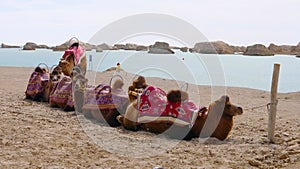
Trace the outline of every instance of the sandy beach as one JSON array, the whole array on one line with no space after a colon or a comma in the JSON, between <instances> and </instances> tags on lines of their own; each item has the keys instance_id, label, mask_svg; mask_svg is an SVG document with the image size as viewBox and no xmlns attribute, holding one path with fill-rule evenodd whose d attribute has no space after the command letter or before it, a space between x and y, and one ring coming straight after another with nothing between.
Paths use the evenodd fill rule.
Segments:
<instances>
[{"instance_id":1,"label":"sandy beach","mask_svg":"<svg viewBox=\"0 0 300 169\"><path fill-rule=\"evenodd\" d=\"M159 166L166 168L300 168L300 92L283 94L278 94L278 104L275 137L275 144L270 144L267 137L268 111L265 105L270 102L270 92L244 88L237 88L229 87L225 89L233 104L240 105L244 110L244 114L236 117L234 126L228 138L223 141L211 138L207 140L192 139L191 141L182 141L166 138L160 138L151 133L126 131L122 127L112 128L94 121L88 120L74 112L65 112L57 108L51 108L47 103L25 100L24 94L28 80L33 68L0 67L0 91L1 95L0 120L0 168L153 168ZM212 96L212 87L189 85L189 96L198 103L207 106L217 95ZM156 78L147 78L148 83L158 86L167 91L178 86L174 81ZM112 72L105 73L91 74L86 75L91 78L95 76L93 84L109 82ZM124 89L131 83L131 77L125 77L126 81Z\"/></svg>"}]
</instances>

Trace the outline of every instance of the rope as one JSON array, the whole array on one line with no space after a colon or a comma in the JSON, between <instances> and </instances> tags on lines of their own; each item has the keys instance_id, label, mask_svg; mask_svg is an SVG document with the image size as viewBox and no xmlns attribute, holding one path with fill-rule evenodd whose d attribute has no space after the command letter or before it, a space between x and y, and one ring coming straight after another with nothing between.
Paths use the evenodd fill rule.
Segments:
<instances>
[{"instance_id":1,"label":"rope","mask_svg":"<svg viewBox=\"0 0 300 169\"><path fill-rule=\"evenodd\" d=\"M278 104L278 100L277 99L275 103L269 103L261 105L256 106L249 108L244 109L247 110L253 110L261 108L266 106L267 110L270 111L270 108L272 104L278 105L276 104Z\"/></svg>"}]
</instances>

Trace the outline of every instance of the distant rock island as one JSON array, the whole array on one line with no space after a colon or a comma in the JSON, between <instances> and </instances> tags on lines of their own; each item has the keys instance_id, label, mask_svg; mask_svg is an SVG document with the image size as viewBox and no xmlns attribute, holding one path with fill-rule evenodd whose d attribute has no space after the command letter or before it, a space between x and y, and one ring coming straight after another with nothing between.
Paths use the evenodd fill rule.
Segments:
<instances>
[{"instance_id":1,"label":"distant rock island","mask_svg":"<svg viewBox=\"0 0 300 169\"><path fill-rule=\"evenodd\" d=\"M43 49L51 49L46 45L39 45L35 43L31 42L27 42L23 47L23 50L28 50Z\"/></svg>"},{"instance_id":2,"label":"distant rock island","mask_svg":"<svg viewBox=\"0 0 300 169\"><path fill-rule=\"evenodd\" d=\"M255 56L274 56L275 53L264 46L265 45L260 44L256 44L256 45L249 46L247 47L245 53L244 51L244 55Z\"/></svg>"},{"instance_id":3,"label":"distant rock island","mask_svg":"<svg viewBox=\"0 0 300 169\"><path fill-rule=\"evenodd\" d=\"M170 48L169 44L165 42L155 42L155 44L154 45L150 45L149 48L149 49L148 53L157 54L172 54L176 53L172 50Z\"/></svg>"},{"instance_id":4,"label":"distant rock island","mask_svg":"<svg viewBox=\"0 0 300 169\"><path fill-rule=\"evenodd\" d=\"M20 46L12 45L7 45L3 43L1 44L1 48L20 48Z\"/></svg>"},{"instance_id":5,"label":"distant rock island","mask_svg":"<svg viewBox=\"0 0 300 169\"><path fill-rule=\"evenodd\" d=\"M256 44L245 47L246 46L237 46L231 45L222 41L214 41L212 42L199 42L195 44L193 48L185 47L181 47L171 46L165 42L156 42L152 45L148 46L130 43L122 44L114 44L113 46L103 43L99 45L89 44L90 43L80 42L80 44L88 51L92 50L96 50L96 52L101 52L105 50L127 50L144 51L148 51L148 53L157 54L175 54L174 50L179 50L183 52L193 52L205 54L234 54L254 56L271 56L279 54L280 55L295 55L300 58L300 43L294 46L292 45L277 45L272 43L267 47L261 44ZM64 51L69 47L69 42L67 41L62 44L50 47L46 45L42 45L32 42L28 42L22 46L10 45L2 43L0 48L21 48L24 50L47 49L51 49L54 51Z\"/></svg>"}]
</instances>

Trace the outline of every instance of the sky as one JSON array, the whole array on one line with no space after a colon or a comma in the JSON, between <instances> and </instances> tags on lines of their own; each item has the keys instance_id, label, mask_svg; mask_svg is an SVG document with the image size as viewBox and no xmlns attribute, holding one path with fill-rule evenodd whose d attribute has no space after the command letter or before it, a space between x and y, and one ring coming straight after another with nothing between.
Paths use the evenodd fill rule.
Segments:
<instances>
[{"instance_id":1,"label":"sky","mask_svg":"<svg viewBox=\"0 0 300 169\"><path fill-rule=\"evenodd\" d=\"M0 18L1 22L0 31L0 43L15 45L23 45L27 42L34 42L40 44L54 45L61 44L74 36L87 43L93 35L104 27L115 21L125 17L138 14L149 13L167 14L181 19L191 24L195 27L210 41L214 41L221 40L233 45L241 45L246 46L258 43L268 46L271 42L280 45L286 44L289 45L297 45L300 41L300 1L298 0L202 0L118 0L108 0L104 1L100 0L8 0L0 0ZM143 43L141 40L137 43Z\"/></svg>"}]
</instances>

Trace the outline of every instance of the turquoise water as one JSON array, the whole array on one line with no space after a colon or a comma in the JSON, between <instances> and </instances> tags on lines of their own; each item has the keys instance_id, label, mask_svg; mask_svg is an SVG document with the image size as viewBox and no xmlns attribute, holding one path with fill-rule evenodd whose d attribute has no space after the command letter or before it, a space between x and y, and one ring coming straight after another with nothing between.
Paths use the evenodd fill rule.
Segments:
<instances>
[{"instance_id":1,"label":"turquoise water","mask_svg":"<svg viewBox=\"0 0 300 169\"><path fill-rule=\"evenodd\" d=\"M180 51L176 51L175 55L169 55L165 54L161 55L149 54L147 52L127 51L120 50L118 51L106 51L99 53L92 51L87 52L87 57L92 56L92 62L88 62L88 68L99 71L103 71L111 67L116 66L116 63L121 63L121 68L132 73L137 73L149 77L159 77L178 80L203 85L227 86L244 87L270 91L270 87L274 63L279 63L281 66L279 81L279 92L285 93L290 92L300 91L300 59L293 56L285 56L281 55L266 57L262 57L235 55L210 55L190 53L184 53ZM46 50L42 49L34 51L25 51L18 49L0 49L0 57L1 61L0 66L30 67L34 67L40 63L45 63L50 66L57 64L63 52L54 52L51 50Z\"/></svg>"}]
</instances>

